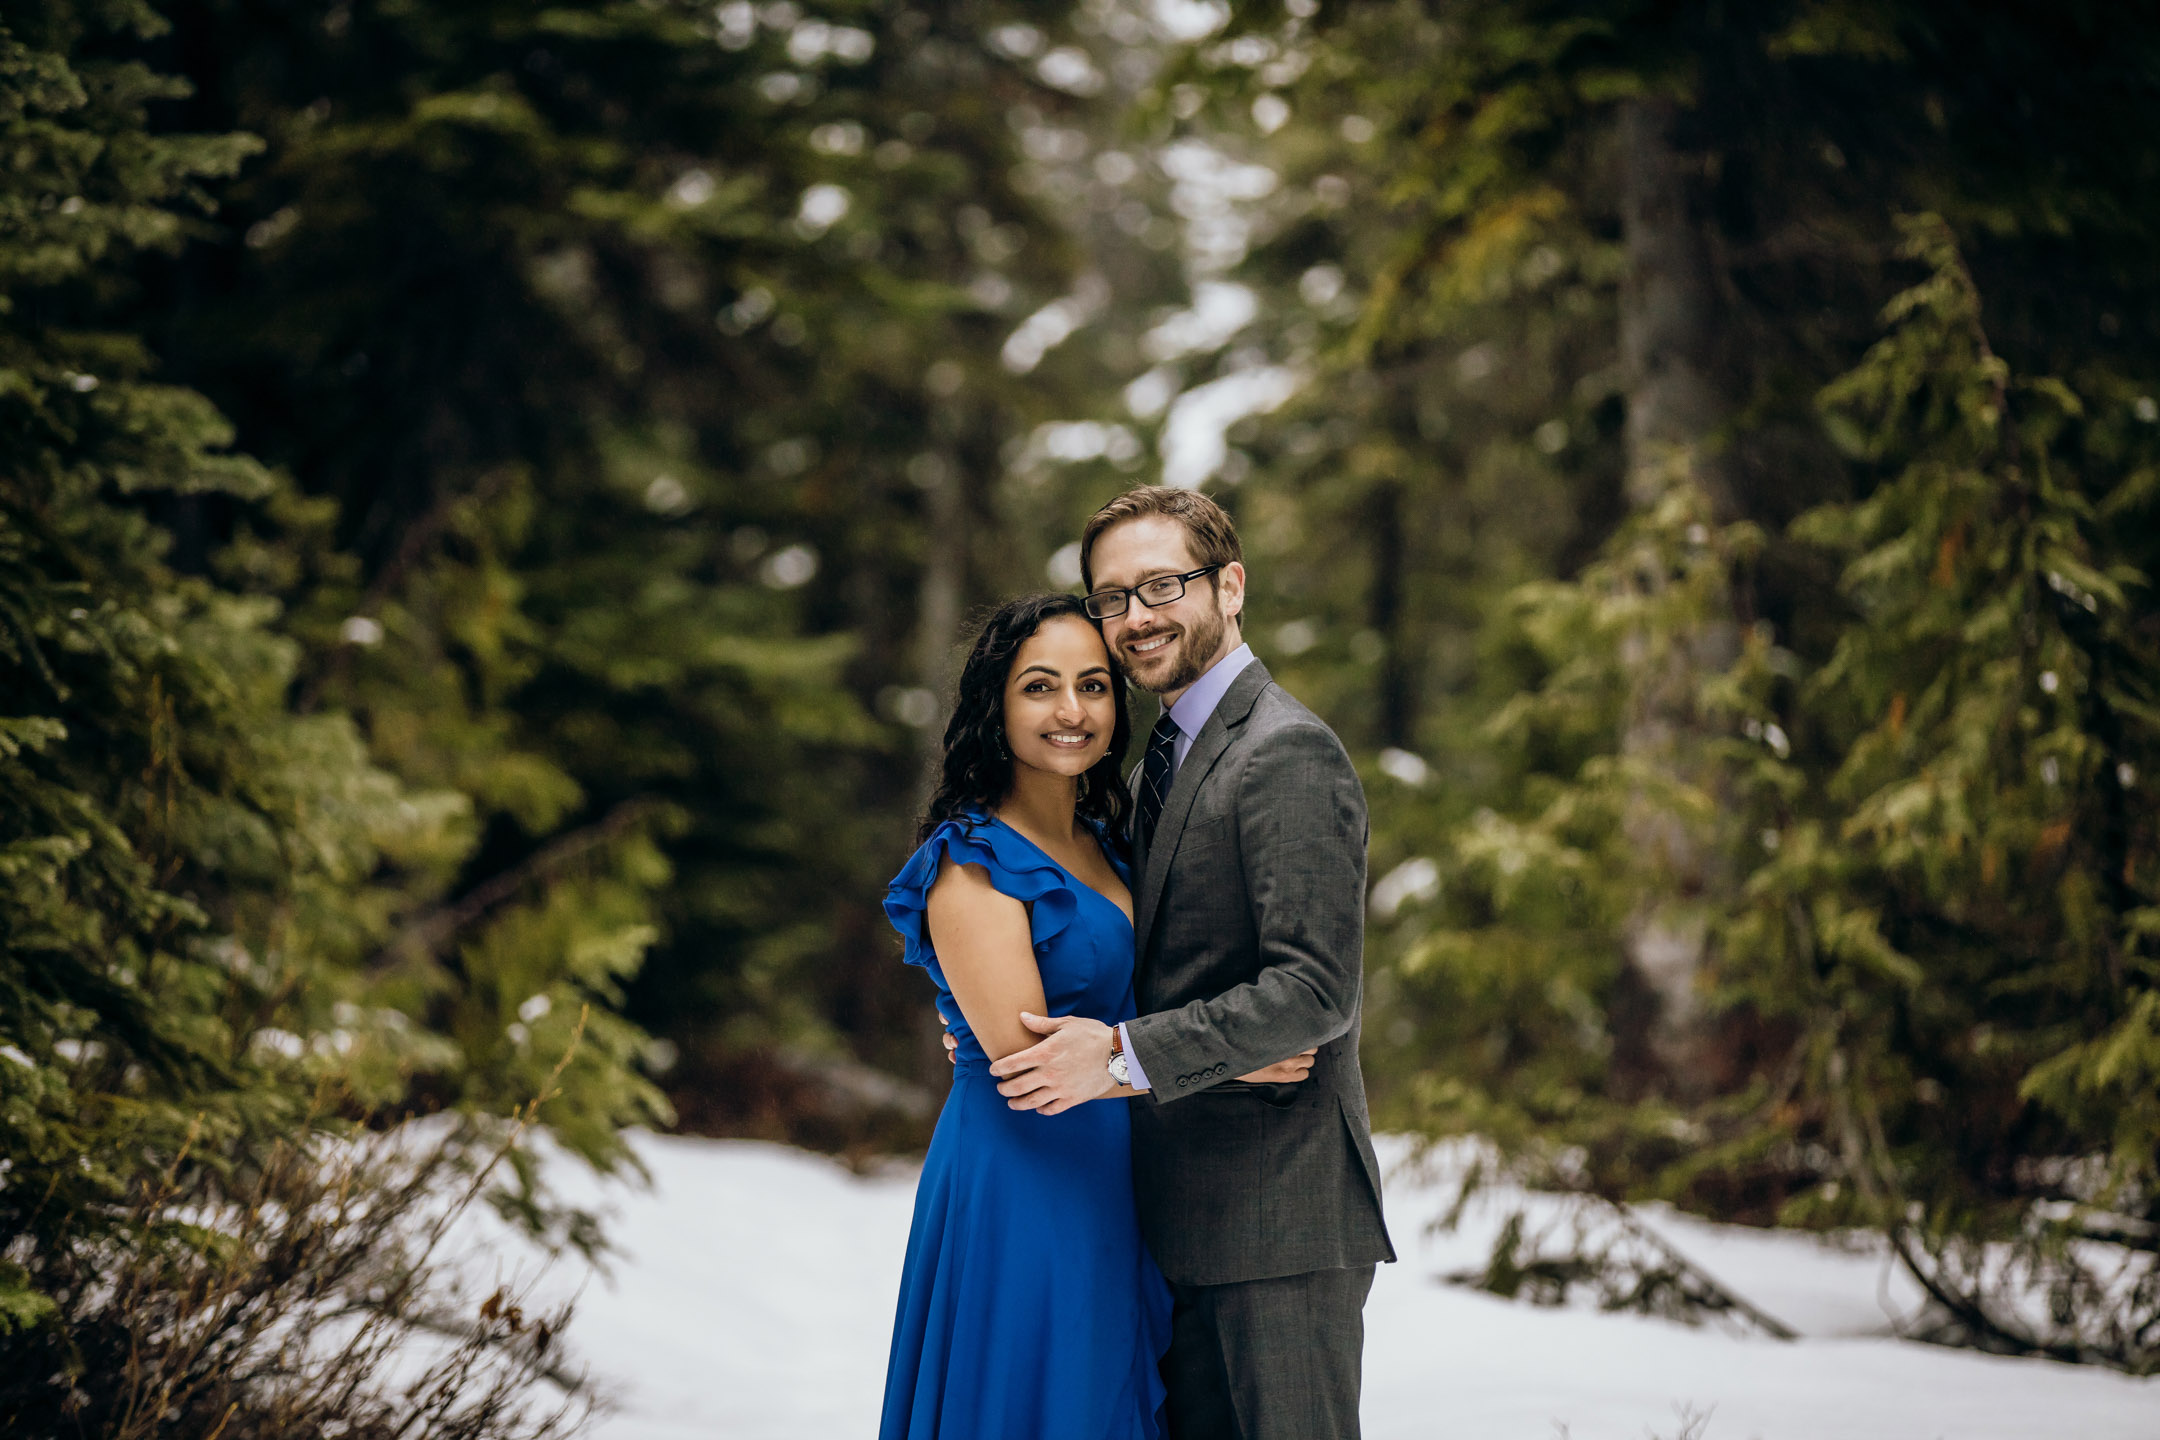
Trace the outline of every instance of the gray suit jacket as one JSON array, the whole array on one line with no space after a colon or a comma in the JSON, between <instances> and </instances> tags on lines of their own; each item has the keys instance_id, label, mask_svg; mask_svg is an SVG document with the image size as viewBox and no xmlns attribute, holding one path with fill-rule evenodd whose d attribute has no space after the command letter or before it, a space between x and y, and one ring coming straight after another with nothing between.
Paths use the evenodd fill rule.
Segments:
<instances>
[{"instance_id":1,"label":"gray suit jacket","mask_svg":"<svg viewBox=\"0 0 2160 1440\"><path fill-rule=\"evenodd\" d=\"M1138 1017L1127 1026L1131 1049L1153 1088L1131 1102L1136 1189L1143 1232L1163 1273L1176 1284L1226 1284L1392 1260L1358 1057L1367 818L1361 785L1338 738L1254 661L1236 678L1179 767L1149 847L1135 856ZM1287 1086L1248 1086L1235 1078L1316 1045L1321 1052L1307 1081Z\"/></svg>"}]
</instances>

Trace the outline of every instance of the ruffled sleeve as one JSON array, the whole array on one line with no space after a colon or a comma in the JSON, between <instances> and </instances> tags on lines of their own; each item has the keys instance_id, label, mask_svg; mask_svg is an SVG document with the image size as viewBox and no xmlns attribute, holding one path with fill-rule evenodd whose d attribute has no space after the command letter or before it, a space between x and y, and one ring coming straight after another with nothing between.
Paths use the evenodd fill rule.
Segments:
<instances>
[{"instance_id":1,"label":"ruffled sleeve","mask_svg":"<svg viewBox=\"0 0 2160 1440\"><path fill-rule=\"evenodd\" d=\"M937 971L927 923L927 897L948 854L956 863L983 865L995 889L1029 906L1032 944L1038 953L1074 921L1079 903L1073 881L1057 864L1007 826L982 819L946 820L926 839L890 884L884 901L885 913L905 943L904 961Z\"/></svg>"}]
</instances>

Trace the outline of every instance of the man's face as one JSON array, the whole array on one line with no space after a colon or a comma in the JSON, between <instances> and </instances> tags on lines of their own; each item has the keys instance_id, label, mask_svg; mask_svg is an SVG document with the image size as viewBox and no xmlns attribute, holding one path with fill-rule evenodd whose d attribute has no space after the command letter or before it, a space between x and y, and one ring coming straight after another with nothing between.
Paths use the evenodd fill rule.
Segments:
<instances>
[{"instance_id":1,"label":"man's face","mask_svg":"<svg viewBox=\"0 0 2160 1440\"><path fill-rule=\"evenodd\" d=\"M1236 618L1243 608L1244 570L1235 562L1212 574L1189 581L1181 599L1153 608L1132 595L1126 612L1101 622L1104 639L1134 684L1173 702L1225 653L1240 643ZM1098 536L1091 553L1093 589L1130 588L1155 577L1188 573L1202 564L1191 552L1189 535L1183 526L1167 516L1151 515L1120 521Z\"/></svg>"}]
</instances>

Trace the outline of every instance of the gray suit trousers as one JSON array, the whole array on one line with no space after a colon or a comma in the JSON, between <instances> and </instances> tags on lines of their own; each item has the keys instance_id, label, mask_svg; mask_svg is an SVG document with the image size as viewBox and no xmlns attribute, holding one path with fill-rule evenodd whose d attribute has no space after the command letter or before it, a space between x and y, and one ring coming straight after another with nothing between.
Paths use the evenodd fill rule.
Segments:
<instances>
[{"instance_id":1,"label":"gray suit trousers","mask_svg":"<svg viewBox=\"0 0 2160 1440\"><path fill-rule=\"evenodd\" d=\"M1168 1389L1167 1440L1358 1440L1364 1305L1376 1268L1370 1264L1259 1280L1212 1285L1174 1285L1172 1343L1160 1366Z\"/></svg>"}]
</instances>

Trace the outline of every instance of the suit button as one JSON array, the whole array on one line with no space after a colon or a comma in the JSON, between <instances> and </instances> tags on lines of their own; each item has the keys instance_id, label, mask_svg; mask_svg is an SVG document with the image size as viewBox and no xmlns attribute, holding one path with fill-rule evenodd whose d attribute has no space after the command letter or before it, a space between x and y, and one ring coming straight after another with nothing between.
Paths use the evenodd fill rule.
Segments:
<instances>
[{"instance_id":1,"label":"suit button","mask_svg":"<svg viewBox=\"0 0 2160 1440\"><path fill-rule=\"evenodd\" d=\"M1190 1082L1190 1076L1180 1076L1177 1080L1177 1084L1180 1088L1184 1088L1188 1086Z\"/></svg>"},{"instance_id":2,"label":"suit button","mask_svg":"<svg viewBox=\"0 0 2160 1440\"><path fill-rule=\"evenodd\" d=\"M1226 1064L1219 1062L1213 1069L1212 1073L1219 1075L1226 1069Z\"/></svg>"}]
</instances>

